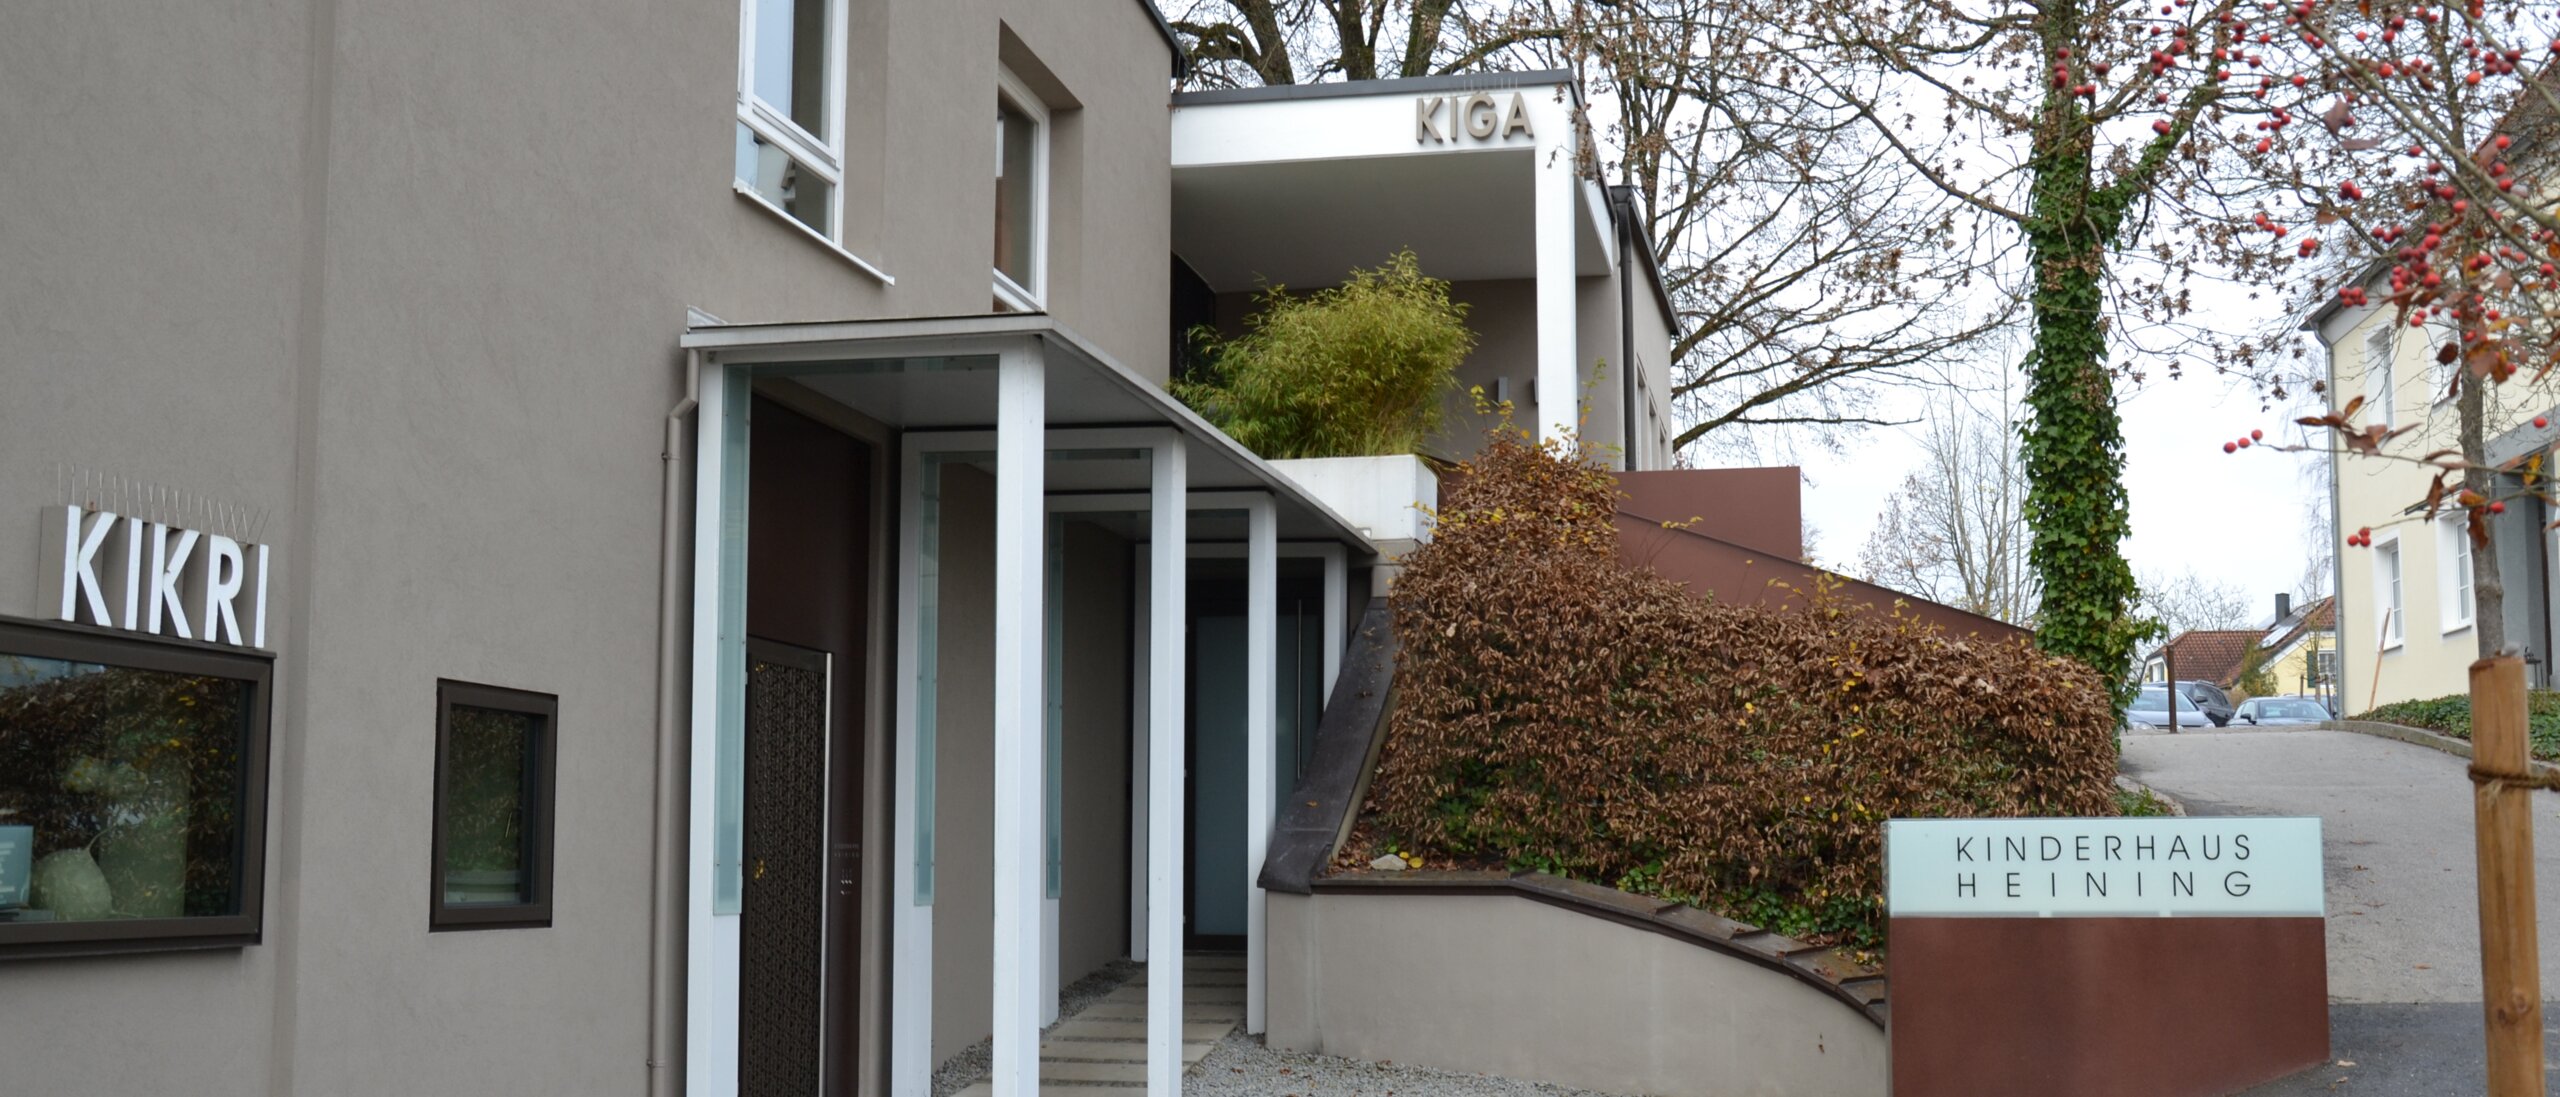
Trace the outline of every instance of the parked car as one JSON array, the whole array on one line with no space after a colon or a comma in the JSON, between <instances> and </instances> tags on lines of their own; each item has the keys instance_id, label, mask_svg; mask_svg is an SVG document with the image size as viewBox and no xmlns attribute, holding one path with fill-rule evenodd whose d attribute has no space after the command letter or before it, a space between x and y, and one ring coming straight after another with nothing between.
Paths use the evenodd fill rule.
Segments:
<instances>
[{"instance_id":1,"label":"parked car","mask_svg":"<svg viewBox=\"0 0 2560 1097\"><path fill-rule=\"evenodd\" d=\"M2263 697L2250 699L2241 703L2235 711L2234 719L2243 723L2260 726L2299 725L2323 723L2332 718L2321 702L2309 698Z\"/></svg>"},{"instance_id":2,"label":"parked car","mask_svg":"<svg viewBox=\"0 0 2560 1097\"><path fill-rule=\"evenodd\" d=\"M2170 726L2169 692L2162 684L2144 685L2125 713L2128 724L2140 728L2164 728ZM2180 728L2200 728L2214 725L2208 713L2183 694L2177 701L2176 726Z\"/></svg>"},{"instance_id":3,"label":"parked car","mask_svg":"<svg viewBox=\"0 0 2560 1097\"><path fill-rule=\"evenodd\" d=\"M2334 719L2338 716L2338 704L2336 698L2303 694L2286 695L2286 699L2311 702L2322 707L2327 713L2329 718Z\"/></svg>"},{"instance_id":4,"label":"parked car","mask_svg":"<svg viewBox=\"0 0 2560 1097\"><path fill-rule=\"evenodd\" d=\"M2182 680L2177 684L2185 700L2193 703L2202 710L2215 726L2226 726L2232 718L2235 708L2229 697L2218 687L2209 682L2198 680Z\"/></svg>"}]
</instances>

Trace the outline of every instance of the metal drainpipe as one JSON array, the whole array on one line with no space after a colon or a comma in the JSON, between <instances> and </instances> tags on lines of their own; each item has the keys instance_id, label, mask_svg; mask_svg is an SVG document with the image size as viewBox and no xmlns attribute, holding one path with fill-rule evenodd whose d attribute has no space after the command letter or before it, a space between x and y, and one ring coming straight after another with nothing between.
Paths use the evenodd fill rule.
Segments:
<instances>
[{"instance_id":1,"label":"metal drainpipe","mask_svg":"<svg viewBox=\"0 0 2560 1097\"><path fill-rule=\"evenodd\" d=\"M1622 376L1622 463L1626 471L1636 471L1638 408L1632 334L1631 224L1634 212L1634 188L1630 186L1610 187L1610 204L1616 229L1620 288L1622 353L1619 365Z\"/></svg>"},{"instance_id":2,"label":"metal drainpipe","mask_svg":"<svg viewBox=\"0 0 2560 1097\"><path fill-rule=\"evenodd\" d=\"M2332 648L2336 655L2327 687L2335 718L2347 717L2344 675L2347 630L2343 596L2343 563L2342 540L2344 536L2341 487L2339 477L2339 445L2333 433L2328 444L2329 501L2332 530L2328 548L2331 558ZM2329 393L2337 392L2337 349L2315 328L2313 334L2327 345L2327 380Z\"/></svg>"},{"instance_id":3,"label":"metal drainpipe","mask_svg":"<svg viewBox=\"0 0 2560 1097\"><path fill-rule=\"evenodd\" d=\"M664 422L657 713L657 742L651 882L649 1016L647 1057L648 1091L653 1097L677 1097L683 1086L676 1059L682 995L684 908L679 891L683 875L676 848L682 841L686 791L679 779L685 767L682 716L686 691L679 678L688 628L684 617L686 578L681 565L690 509L681 505L693 472L692 450L684 444L684 419L696 410L701 366L700 351L687 351L685 388Z\"/></svg>"}]
</instances>

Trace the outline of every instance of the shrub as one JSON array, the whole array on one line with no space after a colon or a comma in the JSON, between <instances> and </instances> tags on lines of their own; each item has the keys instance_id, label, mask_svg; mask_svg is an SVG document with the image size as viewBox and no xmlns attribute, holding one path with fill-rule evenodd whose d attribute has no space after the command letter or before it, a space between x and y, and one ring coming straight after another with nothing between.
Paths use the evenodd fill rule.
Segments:
<instances>
[{"instance_id":1,"label":"shrub","mask_svg":"<svg viewBox=\"0 0 2560 1097\"><path fill-rule=\"evenodd\" d=\"M2467 741L2471 736L2471 709L2469 695L2460 694L2437 698L2397 702L2372 709L2357 718L2431 730ZM2560 692L2536 690L2528 693L2529 749L2533 757L2560 762Z\"/></svg>"},{"instance_id":2,"label":"shrub","mask_svg":"<svg viewBox=\"0 0 2560 1097\"><path fill-rule=\"evenodd\" d=\"M1808 609L1721 606L1617 558L1614 482L1595 464L1538 448L1507 428L1447 487L1433 542L1411 556L1391 596L1401 648L1396 700L1362 830L1368 838L1445 863L1528 867L1710 907L1792 934L1871 947L1881 943L1881 823L1890 816L2115 815L2113 717L2106 688L2084 665L2019 644L1951 640L1910 616L1856 612L1817 590Z\"/></svg>"},{"instance_id":3,"label":"shrub","mask_svg":"<svg viewBox=\"0 0 2560 1097\"><path fill-rule=\"evenodd\" d=\"M1375 270L1355 270L1341 287L1296 296L1275 285L1261 294L1244 336L1220 344L1197 336L1207 356L1194 377L1174 382L1174 394L1251 450L1269 459L1414 453L1440 426L1442 399L1455 385L1455 372L1475 343L1464 322L1467 306L1449 300L1448 283L1424 276L1413 253L1406 249Z\"/></svg>"}]
</instances>

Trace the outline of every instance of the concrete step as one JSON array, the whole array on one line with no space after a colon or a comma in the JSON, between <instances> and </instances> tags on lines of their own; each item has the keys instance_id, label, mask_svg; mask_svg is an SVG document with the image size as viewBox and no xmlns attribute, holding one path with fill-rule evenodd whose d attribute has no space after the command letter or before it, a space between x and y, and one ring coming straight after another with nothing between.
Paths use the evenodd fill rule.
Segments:
<instances>
[{"instance_id":1,"label":"concrete step","mask_svg":"<svg viewBox=\"0 0 2560 1097\"><path fill-rule=\"evenodd\" d=\"M1043 1043L1041 1051L1043 1061L1122 1062L1143 1063L1146 1059L1146 1046L1143 1041L1065 1040ZM1186 1065L1195 1065L1215 1047L1214 1041L1184 1043L1183 1058Z\"/></svg>"},{"instance_id":2,"label":"concrete step","mask_svg":"<svg viewBox=\"0 0 2560 1097\"><path fill-rule=\"evenodd\" d=\"M1109 1040L1145 1040L1147 1036L1146 1025L1142 1022L1107 1020L1090 1020L1081 1017L1061 1023L1052 1034L1052 1038L1059 1040L1092 1039ZM1186 1022L1182 1027L1182 1038L1187 1042L1220 1040L1234 1026L1229 1022Z\"/></svg>"},{"instance_id":3,"label":"concrete step","mask_svg":"<svg viewBox=\"0 0 2560 1097\"><path fill-rule=\"evenodd\" d=\"M1143 1061L1053 1061L1044 1059L1040 1068L1040 1077L1046 1089L1051 1082L1082 1083L1145 1084L1148 1069Z\"/></svg>"},{"instance_id":4,"label":"concrete step","mask_svg":"<svg viewBox=\"0 0 2560 1097\"><path fill-rule=\"evenodd\" d=\"M1240 1003L1202 1003L1185 999L1183 1014L1185 1021L1239 1023L1243 1017L1243 1010ZM1103 1001L1090 1006L1078 1015L1079 1019L1133 1021L1144 1022L1147 1018L1147 1008L1144 1002L1123 1002Z\"/></svg>"},{"instance_id":5,"label":"concrete step","mask_svg":"<svg viewBox=\"0 0 2560 1097\"><path fill-rule=\"evenodd\" d=\"M1182 997L1186 1007L1196 1003L1228 1004L1242 1006L1245 990L1242 984L1226 985L1185 985ZM1124 986L1111 991L1096 1001L1100 1003L1125 1004L1143 1004L1149 999L1146 990L1137 986Z\"/></svg>"},{"instance_id":6,"label":"concrete step","mask_svg":"<svg viewBox=\"0 0 2560 1097\"><path fill-rule=\"evenodd\" d=\"M1042 1097L1143 1097L1145 1087L1104 1084L1051 1084L1044 1079L1039 1088ZM981 1080L959 1091L956 1097L992 1097L992 1087L988 1081Z\"/></svg>"}]
</instances>

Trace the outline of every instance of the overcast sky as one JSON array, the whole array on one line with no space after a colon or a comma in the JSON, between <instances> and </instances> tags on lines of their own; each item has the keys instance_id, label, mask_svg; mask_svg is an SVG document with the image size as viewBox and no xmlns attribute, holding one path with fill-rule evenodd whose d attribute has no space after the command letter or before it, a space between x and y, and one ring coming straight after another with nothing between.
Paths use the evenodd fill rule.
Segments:
<instances>
[{"instance_id":1,"label":"overcast sky","mask_svg":"<svg viewBox=\"0 0 2560 1097\"><path fill-rule=\"evenodd\" d=\"M2189 572L2238 589L2261 618L2272 616L2273 594L2293 591L2305 567L2306 527L2326 501L2325 458L2253 449L2226 456L2219 447L2255 428L2272 439L2304 435L2291 421L2310 403L2301 394L2290 398L2297 408L2261 412L2259 395L2245 380L2193 373L2178 379L2157 379L2122 400L2132 532L2123 549L2139 577ZM1840 453L1809 451L1796 454L1806 473L1803 495L1805 520L1816 529L1811 552L1819 563L1849 571L1892 490L1920 456L1910 428L1868 430Z\"/></svg>"}]
</instances>

